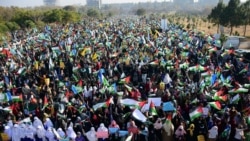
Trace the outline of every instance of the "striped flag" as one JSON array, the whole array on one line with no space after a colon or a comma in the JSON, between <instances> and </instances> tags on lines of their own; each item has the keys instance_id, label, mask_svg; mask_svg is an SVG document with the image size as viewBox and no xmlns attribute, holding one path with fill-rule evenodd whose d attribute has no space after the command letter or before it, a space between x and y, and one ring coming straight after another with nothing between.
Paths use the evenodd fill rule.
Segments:
<instances>
[{"instance_id":1,"label":"striped flag","mask_svg":"<svg viewBox=\"0 0 250 141\"><path fill-rule=\"evenodd\" d=\"M216 102L209 102L209 105L214 108L218 110L221 110L221 105L219 101L214 101Z\"/></svg>"},{"instance_id":2,"label":"striped flag","mask_svg":"<svg viewBox=\"0 0 250 141\"><path fill-rule=\"evenodd\" d=\"M150 104L149 111L150 114L154 116L154 115L158 115L154 104L151 100Z\"/></svg>"},{"instance_id":3,"label":"striped flag","mask_svg":"<svg viewBox=\"0 0 250 141\"><path fill-rule=\"evenodd\" d=\"M221 101L225 101L223 102L227 101L227 97L228 99L227 95L223 95L225 96L214 96L213 99L216 100Z\"/></svg>"},{"instance_id":4,"label":"striped flag","mask_svg":"<svg viewBox=\"0 0 250 141\"><path fill-rule=\"evenodd\" d=\"M20 96L12 96L12 101L14 102L18 102L23 101L23 99L22 95L18 95Z\"/></svg>"},{"instance_id":5,"label":"striped flag","mask_svg":"<svg viewBox=\"0 0 250 141\"><path fill-rule=\"evenodd\" d=\"M249 91L248 89L244 88L236 88L231 90L230 89L229 94L244 93L245 93Z\"/></svg>"},{"instance_id":6,"label":"striped flag","mask_svg":"<svg viewBox=\"0 0 250 141\"><path fill-rule=\"evenodd\" d=\"M148 63L151 65L158 65L159 64L159 60L155 60L155 61Z\"/></svg>"},{"instance_id":7,"label":"striped flag","mask_svg":"<svg viewBox=\"0 0 250 141\"><path fill-rule=\"evenodd\" d=\"M131 76L127 76L127 77L121 79L119 82L120 83L125 84L123 83L127 84L131 82L130 81Z\"/></svg>"},{"instance_id":8,"label":"striped flag","mask_svg":"<svg viewBox=\"0 0 250 141\"><path fill-rule=\"evenodd\" d=\"M189 116L191 120L192 121L197 118L201 116L202 116L203 112L203 111L202 107L198 107L198 108L193 111L194 112L189 113Z\"/></svg>"},{"instance_id":9,"label":"striped flag","mask_svg":"<svg viewBox=\"0 0 250 141\"><path fill-rule=\"evenodd\" d=\"M105 108L109 107L109 105L113 103L113 98L112 97L107 100L107 101L95 104L94 106L93 104L93 110L95 111L100 108L105 107Z\"/></svg>"},{"instance_id":10,"label":"striped flag","mask_svg":"<svg viewBox=\"0 0 250 141\"><path fill-rule=\"evenodd\" d=\"M72 84L71 89L74 94L77 94L83 92L83 88L82 87L78 87L78 86L73 85Z\"/></svg>"},{"instance_id":11,"label":"striped flag","mask_svg":"<svg viewBox=\"0 0 250 141\"><path fill-rule=\"evenodd\" d=\"M248 72L248 65L243 69L238 73L240 74Z\"/></svg>"},{"instance_id":12,"label":"striped flag","mask_svg":"<svg viewBox=\"0 0 250 141\"><path fill-rule=\"evenodd\" d=\"M99 81L101 85L105 86L109 86L109 82L108 81L100 71L98 74Z\"/></svg>"},{"instance_id":13,"label":"striped flag","mask_svg":"<svg viewBox=\"0 0 250 141\"><path fill-rule=\"evenodd\" d=\"M115 83L111 85L107 88L109 92L113 94L117 92L117 88L116 83Z\"/></svg>"},{"instance_id":14,"label":"striped flag","mask_svg":"<svg viewBox=\"0 0 250 141\"><path fill-rule=\"evenodd\" d=\"M26 67L23 67L19 69L17 73L19 75L24 75L26 71Z\"/></svg>"}]
</instances>

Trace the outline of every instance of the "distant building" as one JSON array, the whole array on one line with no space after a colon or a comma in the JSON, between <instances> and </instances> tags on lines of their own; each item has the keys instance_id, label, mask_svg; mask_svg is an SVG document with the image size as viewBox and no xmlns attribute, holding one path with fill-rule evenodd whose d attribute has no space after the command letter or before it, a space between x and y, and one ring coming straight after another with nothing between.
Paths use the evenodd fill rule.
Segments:
<instances>
[{"instance_id":1,"label":"distant building","mask_svg":"<svg viewBox=\"0 0 250 141\"><path fill-rule=\"evenodd\" d=\"M92 7L96 8L101 9L102 5L102 0L87 0L86 3L87 1L86 6L91 7Z\"/></svg>"},{"instance_id":2,"label":"distant building","mask_svg":"<svg viewBox=\"0 0 250 141\"><path fill-rule=\"evenodd\" d=\"M45 6L56 6L58 2L58 0L43 0Z\"/></svg>"},{"instance_id":3,"label":"distant building","mask_svg":"<svg viewBox=\"0 0 250 141\"><path fill-rule=\"evenodd\" d=\"M194 0L174 0L172 1L176 4L186 4L184 3L189 4L194 3Z\"/></svg>"}]
</instances>

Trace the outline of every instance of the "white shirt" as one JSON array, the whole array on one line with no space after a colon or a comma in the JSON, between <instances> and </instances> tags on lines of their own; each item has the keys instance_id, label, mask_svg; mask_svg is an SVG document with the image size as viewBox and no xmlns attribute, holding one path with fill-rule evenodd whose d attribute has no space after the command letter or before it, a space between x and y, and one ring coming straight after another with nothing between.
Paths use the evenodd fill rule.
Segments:
<instances>
[{"instance_id":1,"label":"white shirt","mask_svg":"<svg viewBox=\"0 0 250 141\"><path fill-rule=\"evenodd\" d=\"M242 136L244 136L244 134L243 129L240 129L236 128L236 132L234 138L240 140L241 140Z\"/></svg>"},{"instance_id":2,"label":"white shirt","mask_svg":"<svg viewBox=\"0 0 250 141\"><path fill-rule=\"evenodd\" d=\"M218 135L218 127L217 126L213 126L209 131L209 138L211 139L215 139Z\"/></svg>"}]
</instances>

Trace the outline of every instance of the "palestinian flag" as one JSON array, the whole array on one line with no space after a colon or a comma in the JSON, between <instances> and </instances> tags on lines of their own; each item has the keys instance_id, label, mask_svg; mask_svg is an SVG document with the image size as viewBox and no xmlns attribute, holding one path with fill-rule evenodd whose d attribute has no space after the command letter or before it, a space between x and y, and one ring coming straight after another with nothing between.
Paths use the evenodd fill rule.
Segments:
<instances>
[{"instance_id":1,"label":"palestinian flag","mask_svg":"<svg viewBox=\"0 0 250 141\"><path fill-rule=\"evenodd\" d=\"M249 89L250 88L250 84L244 84L244 87Z\"/></svg>"},{"instance_id":2,"label":"palestinian flag","mask_svg":"<svg viewBox=\"0 0 250 141\"><path fill-rule=\"evenodd\" d=\"M245 88L235 88L237 89L233 89L229 91L229 94L244 93L247 93L249 90Z\"/></svg>"},{"instance_id":3,"label":"palestinian flag","mask_svg":"<svg viewBox=\"0 0 250 141\"><path fill-rule=\"evenodd\" d=\"M127 76L127 77L121 79L119 82L120 83L125 84L123 83L127 84L131 82L130 81L131 76Z\"/></svg>"},{"instance_id":4,"label":"palestinian flag","mask_svg":"<svg viewBox=\"0 0 250 141\"><path fill-rule=\"evenodd\" d=\"M240 74L248 72L248 65L243 69L238 73Z\"/></svg>"},{"instance_id":5,"label":"palestinian flag","mask_svg":"<svg viewBox=\"0 0 250 141\"><path fill-rule=\"evenodd\" d=\"M126 98L128 99L121 99L120 102L122 105L129 106L136 106L134 107L139 106L139 102L133 99L132 99Z\"/></svg>"},{"instance_id":6,"label":"palestinian flag","mask_svg":"<svg viewBox=\"0 0 250 141\"><path fill-rule=\"evenodd\" d=\"M22 95L18 95L20 96L12 96L12 101L14 102L18 102L23 101L23 99Z\"/></svg>"},{"instance_id":7,"label":"palestinian flag","mask_svg":"<svg viewBox=\"0 0 250 141\"><path fill-rule=\"evenodd\" d=\"M23 67L19 69L17 73L19 75L24 75L26 72L26 67Z\"/></svg>"},{"instance_id":8,"label":"palestinian flag","mask_svg":"<svg viewBox=\"0 0 250 141\"><path fill-rule=\"evenodd\" d=\"M189 65L189 61L188 63L187 61L183 63L178 66L183 69L187 69Z\"/></svg>"},{"instance_id":9,"label":"palestinian flag","mask_svg":"<svg viewBox=\"0 0 250 141\"><path fill-rule=\"evenodd\" d=\"M149 111L150 114L154 116L154 115L158 115L154 104L151 100L150 104Z\"/></svg>"},{"instance_id":10,"label":"palestinian flag","mask_svg":"<svg viewBox=\"0 0 250 141\"><path fill-rule=\"evenodd\" d=\"M227 101L227 95L223 95L225 96L214 96L213 99L216 100L221 101L225 101L223 102Z\"/></svg>"},{"instance_id":11,"label":"palestinian flag","mask_svg":"<svg viewBox=\"0 0 250 141\"><path fill-rule=\"evenodd\" d=\"M212 72L209 70L203 73L201 73L201 76L206 77L210 76L211 77L212 76Z\"/></svg>"},{"instance_id":12,"label":"palestinian flag","mask_svg":"<svg viewBox=\"0 0 250 141\"><path fill-rule=\"evenodd\" d=\"M110 104L113 103L113 99L111 98L110 98L105 102L98 103L94 105L93 106L93 110L95 111L100 108L105 107L105 108L109 107Z\"/></svg>"},{"instance_id":13,"label":"palestinian flag","mask_svg":"<svg viewBox=\"0 0 250 141\"><path fill-rule=\"evenodd\" d=\"M192 121L197 118L201 116L202 116L203 112L203 111L202 107L198 107L200 108L195 109L193 112L189 113L190 120Z\"/></svg>"},{"instance_id":14,"label":"palestinian flag","mask_svg":"<svg viewBox=\"0 0 250 141\"><path fill-rule=\"evenodd\" d=\"M214 108L218 110L221 110L221 105L219 101L214 101L216 102L209 102L209 105Z\"/></svg>"},{"instance_id":15,"label":"palestinian flag","mask_svg":"<svg viewBox=\"0 0 250 141\"><path fill-rule=\"evenodd\" d=\"M132 87L129 86L125 84L126 85L124 85L126 89L130 92L132 91Z\"/></svg>"},{"instance_id":16,"label":"palestinian flag","mask_svg":"<svg viewBox=\"0 0 250 141\"><path fill-rule=\"evenodd\" d=\"M159 61L157 60L154 61L149 63L151 65L158 65L159 63Z\"/></svg>"}]
</instances>

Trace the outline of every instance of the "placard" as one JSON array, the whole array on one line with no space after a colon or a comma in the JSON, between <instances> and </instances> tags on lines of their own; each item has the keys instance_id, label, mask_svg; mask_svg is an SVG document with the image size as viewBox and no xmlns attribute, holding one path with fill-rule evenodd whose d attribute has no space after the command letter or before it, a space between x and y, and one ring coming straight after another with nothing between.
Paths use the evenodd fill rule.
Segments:
<instances>
[{"instance_id":1,"label":"placard","mask_svg":"<svg viewBox=\"0 0 250 141\"><path fill-rule=\"evenodd\" d=\"M108 138L109 136L108 132L106 131L100 131L96 132L96 137L99 138Z\"/></svg>"}]
</instances>

